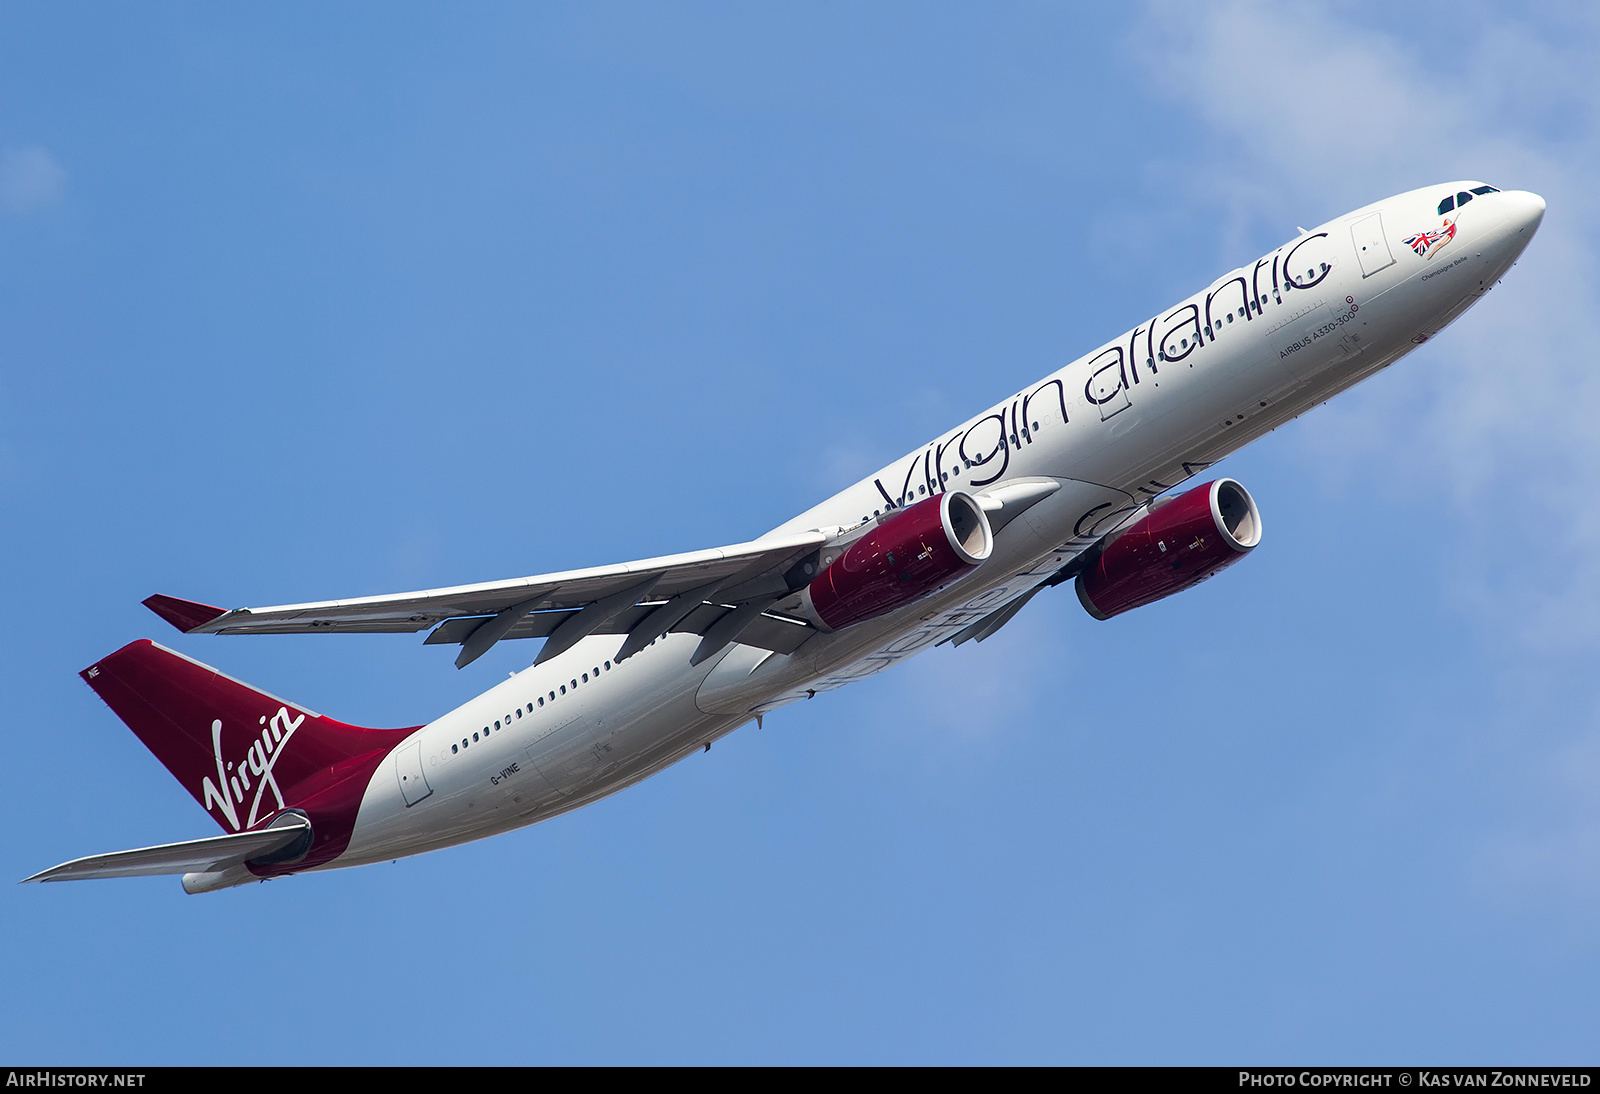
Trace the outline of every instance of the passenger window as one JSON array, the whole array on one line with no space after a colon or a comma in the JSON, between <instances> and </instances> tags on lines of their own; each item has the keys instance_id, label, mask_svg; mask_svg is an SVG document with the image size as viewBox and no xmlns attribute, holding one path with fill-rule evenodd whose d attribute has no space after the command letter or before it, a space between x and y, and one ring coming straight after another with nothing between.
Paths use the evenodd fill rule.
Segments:
<instances>
[{"instance_id":1,"label":"passenger window","mask_svg":"<svg viewBox=\"0 0 1600 1094\"><path fill-rule=\"evenodd\" d=\"M554 701L556 697L556 692L552 690L549 694L549 700Z\"/></svg>"},{"instance_id":2,"label":"passenger window","mask_svg":"<svg viewBox=\"0 0 1600 1094\"><path fill-rule=\"evenodd\" d=\"M604 662L604 667L608 672L611 668L611 662L608 660Z\"/></svg>"},{"instance_id":3,"label":"passenger window","mask_svg":"<svg viewBox=\"0 0 1600 1094\"><path fill-rule=\"evenodd\" d=\"M574 679L570 681L571 687L575 689L578 685L578 680Z\"/></svg>"},{"instance_id":4,"label":"passenger window","mask_svg":"<svg viewBox=\"0 0 1600 1094\"><path fill-rule=\"evenodd\" d=\"M498 730L501 726L501 722L497 719L494 723L494 729ZM487 728L484 730L485 736L489 732Z\"/></svg>"},{"instance_id":5,"label":"passenger window","mask_svg":"<svg viewBox=\"0 0 1600 1094\"><path fill-rule=\"evenodd\" d=\"M522 717L523 713L522 709L519 706L514 713L516 718L520 719ZM531 703L530 706L531 709Z\"/></svg>"},{"instance_id":6,"label":"passenger window","mask_svg":"<svg viewBox=\"0 0 1600 1094\"><path fill-rule=\"evenodd\" d=\"M1247 309L1245 307L1241 307L1238 311L1239 318L1245 318Z\"/></svg>"},{"instance_id":7,"label":"passenger window","mask_svg":"<svg viewBox=\"0 0 1600 1094\"><path fill-rule=\"evenodd\" d=\"M465 737L460 745L464 749L468 747L468 741Z\"/></svg>"},{"instance_id":8,"label":"passenger window","mask_svg":"<svg viewBox=\"0 0 1600 1094\"><path fill-rule=\"evenodd\" d=\"M562 695L566 694L567 690L566 685L561 685L559 689Z\"/></svg>"},{"instance_id":9,"label":"passenger window","mask_svg":"<svg viewBox=\"0 0 1600 1094\"><path fill-rule=\"evenodd\" d=\"M582 673L582 681L586 683L589 679L588 673Z\"/></svg>"},{"instance_id":10,"label":"passenger window","mask_svg":"<svg viewBox=\"0 0 1600 1094\"><path fill-rule=\"evenodd\" d=\"M1452 211L1455 207L1455 196L1450 196L1442 200L1438 207L1438 213L1442 215Z\"/></svg>"},{"instance_id":11,"label":"passenger window","mask_svg":"<svg viewBox=\"0 0 1600 1094\"><path fill-rule=\"evenodd\" d=\"M539 697L537 701L539 706L543 707L545 700L543 697Z\"/></svg>"},{"instance_id":12,"label":"passenger window","mask_svg":"<svg viewBox=\"0 0 1600 1094\"><path fill-rule=\"evenodd\" d=\"M459 749L457 745L452 744L452 754L458 754Z\"/></svg>"}]
</instances>

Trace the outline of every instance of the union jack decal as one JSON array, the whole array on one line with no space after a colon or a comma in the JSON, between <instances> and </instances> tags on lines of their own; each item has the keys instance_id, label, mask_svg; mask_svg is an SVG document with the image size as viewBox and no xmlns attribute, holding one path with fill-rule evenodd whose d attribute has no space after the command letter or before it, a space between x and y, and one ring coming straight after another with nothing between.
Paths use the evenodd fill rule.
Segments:
<instances>
[{"instance_id":1,"label":"union jack decal","mask_svg":"<svg viewBox=\"0 0 1600 1094\"><path fill-rule=\"evenodd\" d=\"M1404 242L1420 256L1429 259L1443 246L1453 239L1456 233L1456 223L1447 217L1439 230L1420 233L1407 238Z\"/></svg>"}]
</instances>

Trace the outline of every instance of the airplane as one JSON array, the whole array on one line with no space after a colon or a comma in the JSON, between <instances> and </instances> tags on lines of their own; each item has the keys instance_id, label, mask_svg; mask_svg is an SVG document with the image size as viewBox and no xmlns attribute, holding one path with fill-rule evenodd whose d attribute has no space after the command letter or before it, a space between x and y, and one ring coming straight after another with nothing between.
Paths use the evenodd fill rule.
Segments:
<instances>
[{"instance_id":1,"label":"airplane","mask_svg":"<svg viewBox=\"0 0 1600 1094\"><path fill-rule=\"evenodd\" d=\"M184 634L428 633L424 643L458 647L455 665L464 669L501 640L543 639L531 666L424 726L367 729L328 718L146 639L124 646L79 674L224 830L219 836L76 859L23 880L36 882L178 873L188 893L419 854L533 824L618 792L776 709L863 679L933 646L987 640L1043 590L1071 581L1086 612L1103 621L1187 589L1247 556L1262 540L1262 516L1246 487L1229 477L1179 489L1218 460L1402 358L1478 302L1514 264L1541 224L1546 202L1536 194L1461 180L1411 191L1350 212L1293 238L766 534L745 543L594 568L398 594L231 610L157 594L143 603Z\"/></svg>"}]
</instances>

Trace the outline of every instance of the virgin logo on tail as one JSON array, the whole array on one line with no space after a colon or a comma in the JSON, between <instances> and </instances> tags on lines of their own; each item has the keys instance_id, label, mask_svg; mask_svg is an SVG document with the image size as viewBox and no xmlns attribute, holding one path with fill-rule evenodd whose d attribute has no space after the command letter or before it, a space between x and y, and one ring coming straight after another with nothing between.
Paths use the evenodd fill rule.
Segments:
<instances>
[{"instance_id":1,"label":"virgin logo on tail","mask_svg":"<svg viewBox=\"0 0 1600 1094\"><path fill-rule=\"evenodd\" d=\"M276 802L275 810L285 808L286 803L274 776L274 767L292 735L305 722L306 714L291 718L286 707L281 707L270 719L263 715L259 722L265 727L258 738L252 739L242 759L236 763L224 760L221 741L223 725L221 719L213 720L211 729L217 773L217 783L207 776L203 780L203 805L209 810L215 805L235 831L241 830L238 808L253 790L249 811L243 827L248 828L256 825L264 791L270 789Z\"/></svg>"}]
</instances>

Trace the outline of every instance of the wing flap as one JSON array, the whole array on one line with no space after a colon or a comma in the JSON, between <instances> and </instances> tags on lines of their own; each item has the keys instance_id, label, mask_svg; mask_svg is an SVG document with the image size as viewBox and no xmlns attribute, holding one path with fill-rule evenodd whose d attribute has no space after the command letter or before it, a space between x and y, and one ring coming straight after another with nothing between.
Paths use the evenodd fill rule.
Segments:
<instances>
[{"instance_id":1,"label":"wing flap","mask_svg":"<svg viewBox=\"0 0 1600 1094\"><path fill-rule=\"evenodd\" d=\"M163 618L189 633L243 634L256 633L315 633L321 631L409 632L422 630L457 617L492 616L515 605L531 602L532 613L579 609L636 585L654 573L661 575L649 594L656 602L720 579L736 577L746 582L784 565L826 541L824 533L812 531L719 548L568 572L396 594L231 610L189 627L204 611L172 611L168 602L176 598L161 598Z\"/></svg>"},{"instance_id":2,"label":"wing flap","mask_svg":"<svg viewBox=\"0 0 1600 1094\"><path fill-rule=\"evenodd\" d=\"M740 637L739 642L780 653L791 653L817 631L802 620L766 613L750 624ZM577 614L575 610L536 613L525 618L500 640L546 638L564 621ZM450 619L443 622L429 635L424 644L462 644L488 617L477 616ZM731 609L719 603L702 603L669 629L676 633L702 634ZM651 603L634 606L623 611L594 633L628 634L660 605Z\"/></svg>"},{"instance_id":3,"label":"wing flap","mask_svg":"<svg viewBox=\"0 0 1600 1094\"><path fill-rule=\"evenodd\" d=\"M756 618L739 635L738 642L782 654L792 653L817 632L815 628L802 621L767 612Z\"/></svg>"},{"instance_id":4,"label":"wing flap","mask_svg":"<svg viewBox=\"0 0 1600 1094\"><path fill-rule=\"evenodd\" d=\"M310 822L283 823L272 828L90 856L69 861L26 878L23 882L42 882L172 874L213 871L269 855L290 845L310 831Z\"/></svg>"},{"instance_id":5,"label":"wing flap","mask_svg":"<svg viewBox=\"0 0 1600 1094\"><path fill-rule=\"evenodd\" d=\"M704 634L716 621L731 609L721 603L701 603L669 629L673 633Z\"/></svg>"}]
</instances>

